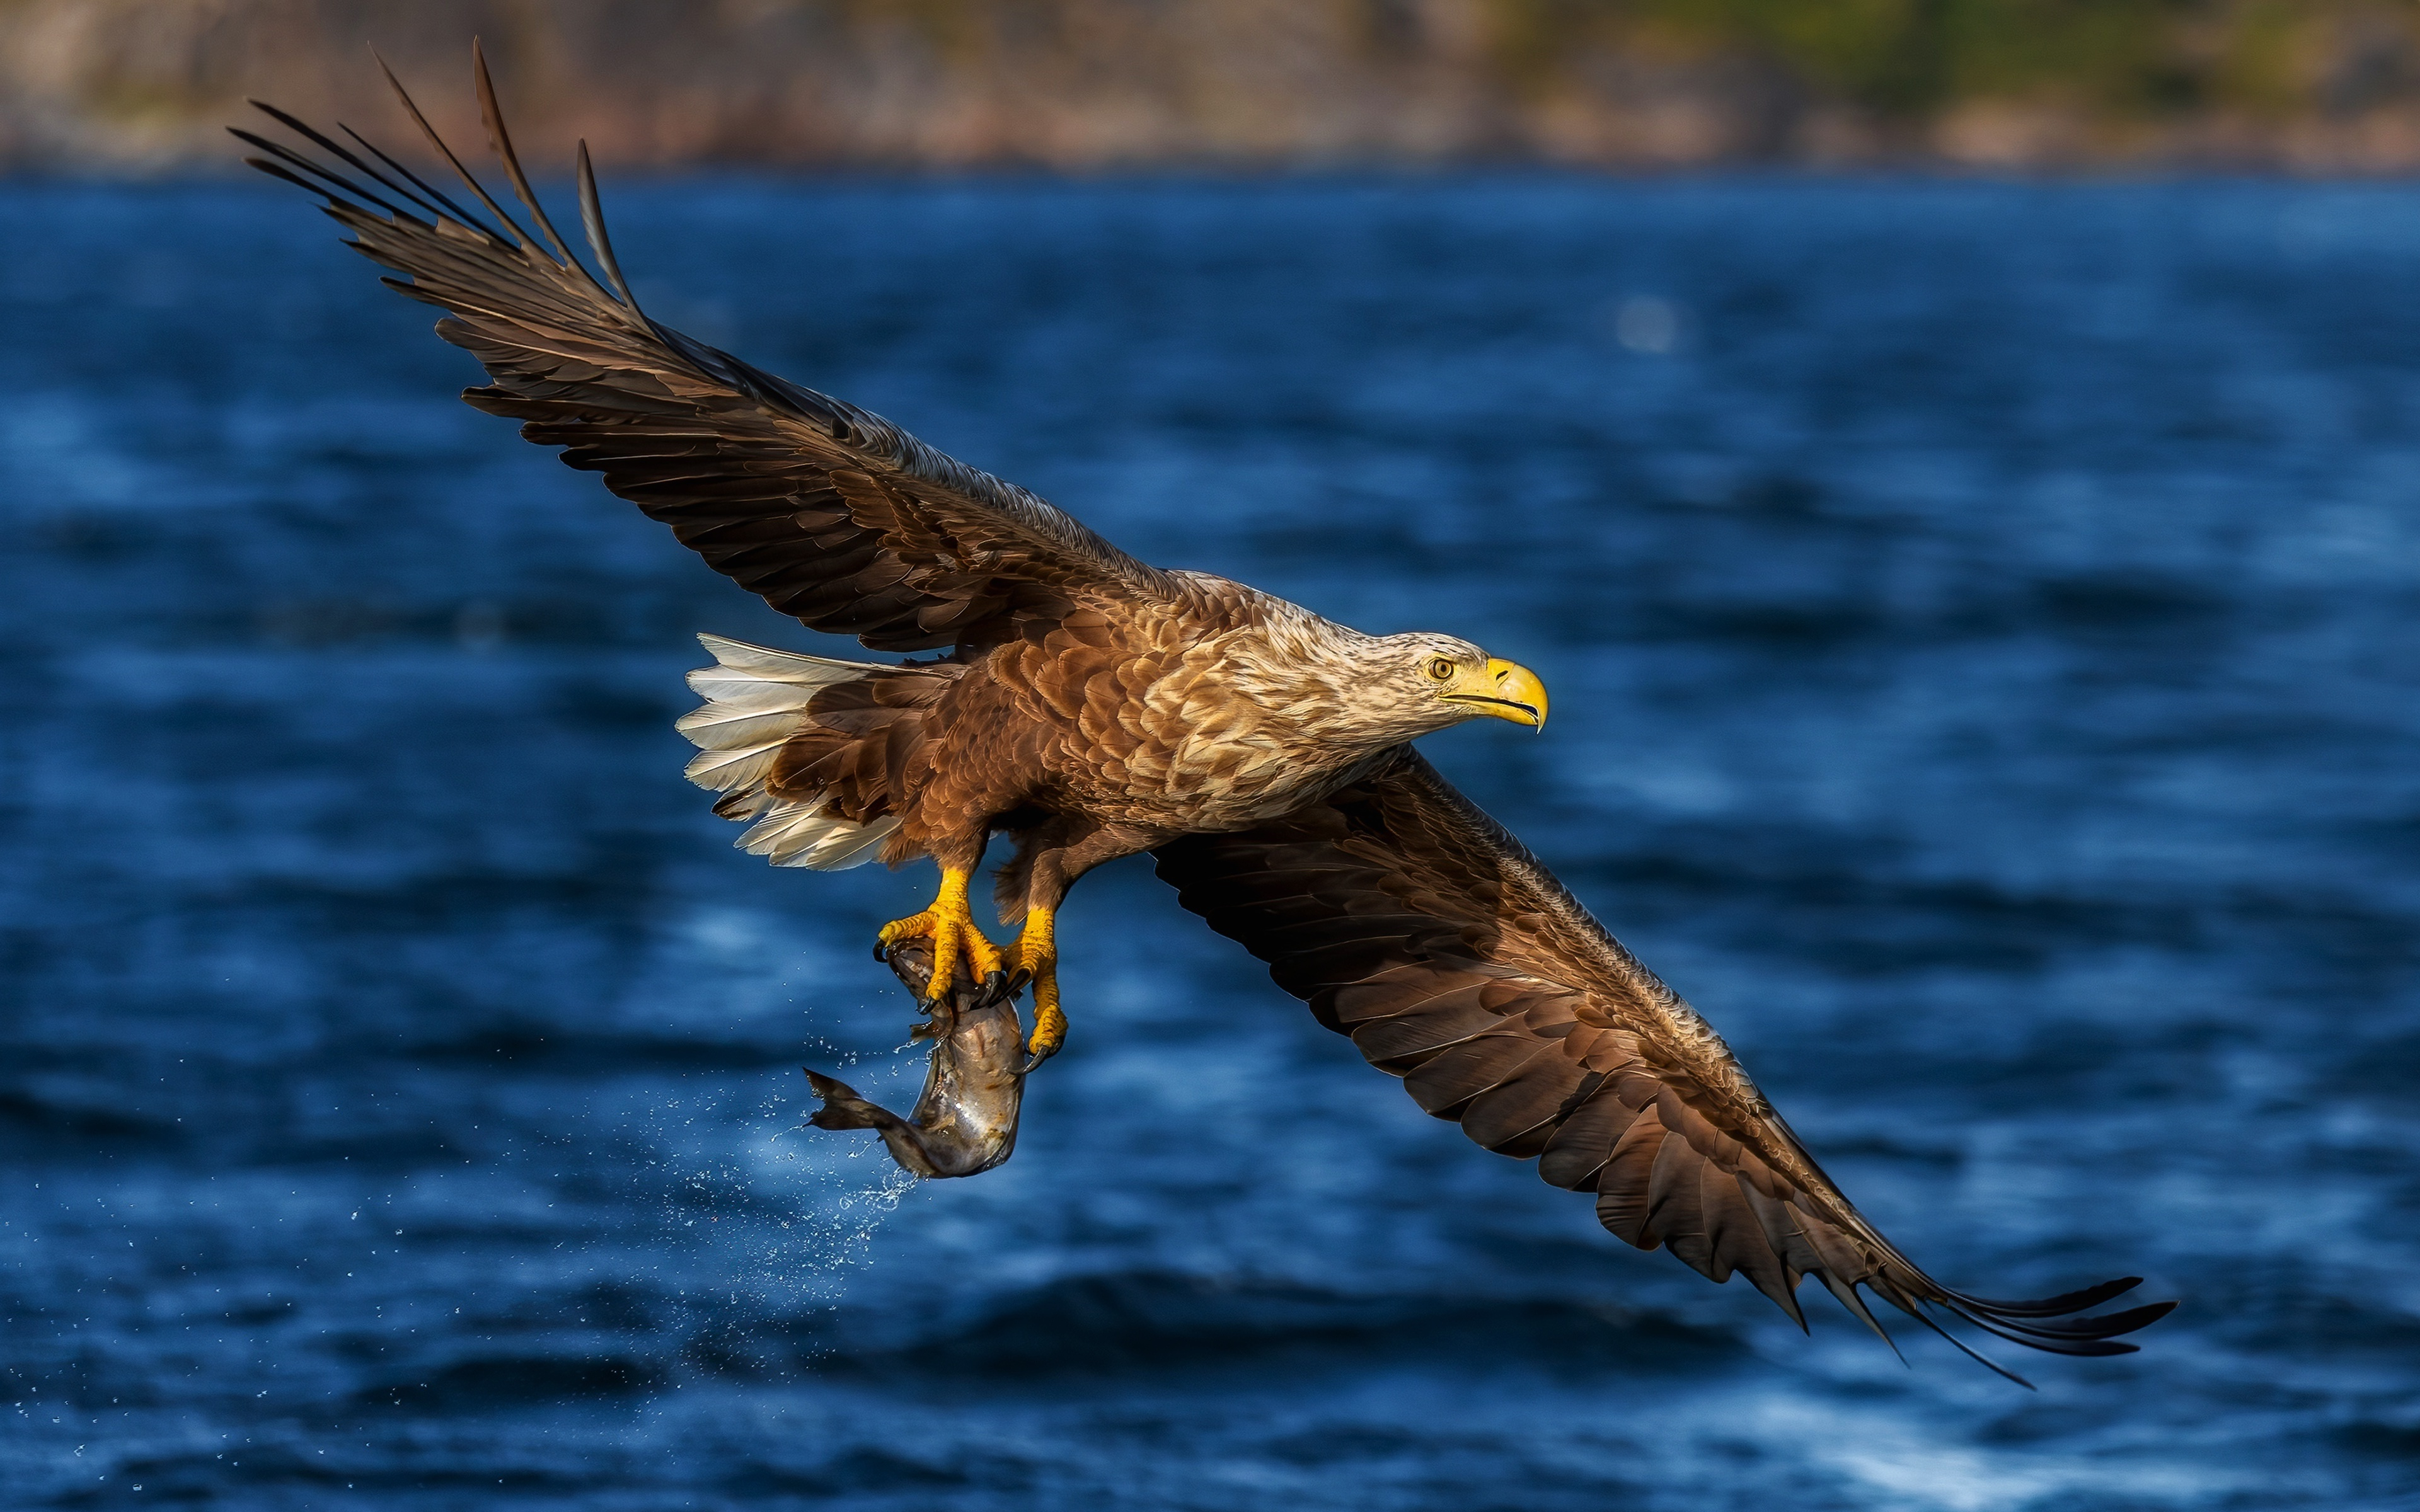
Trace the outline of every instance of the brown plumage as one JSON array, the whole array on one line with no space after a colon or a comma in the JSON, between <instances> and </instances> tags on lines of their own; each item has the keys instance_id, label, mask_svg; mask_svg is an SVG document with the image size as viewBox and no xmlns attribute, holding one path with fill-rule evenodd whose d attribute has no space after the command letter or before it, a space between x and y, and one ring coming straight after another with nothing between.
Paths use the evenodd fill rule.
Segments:
<instances>
[{"instance_id":1,"label":"brown plumage","mask_svg":"<svg viewBox=\"0 0 2420 1512\"><path fill-rule=\"evenodd\" d=\"M2105 1355L2173 1304L2071 1319L2137 1284L2130 1278L2038 1303L1991 1303L1947 1289L1912 1266L1841 1196L1699 1016L1624 950L1523 847L1446 783L1407 742L1481 714L1542 726L1545 699L1533 675L1447 635L1368 637L1232 580L1140 563L1032 494L945 457L873 414L768 375L648 318L630 296L607 239L584 144L576 157L582 215L601 279L580 263L530 193L474 49L474 76L489 136L535 237L483 191L396 86L411 117L487 212L468 211L349 131L355 151L264 105L339 165L241 131L257 167L313 191L402 293L447 311L438 332L478 357L491 381L464 393L669 527L714 568L810 627L936 658L891 665L834 661L703 637L717 662L690 678L708 702L680 724L701 749L689 775L721 795L716 811L752 823L739 843L779 864L830 868L932 856L944 876L934 908L887 928L883 939L929 938L937 1000L960 968L1035 986L1037 1059L1060 1042L1052 914L1075 878L1105 860L1150 849L1187 906L1270 963L1276 979L1438 1116L1559 1185L1594 1194L1605 1227L1640 1248L1666 1247L1716 1282L1739 1272L1803 1325L1794 1288L1810 1273L1870 1325L1860 1287L1933 1327L1930 1305L2030 1348ZM1004 958L967 918L967 878L1000 832L1016 843L996 890L1002 918L1026 927Z\"/></svg>"}]
</instances>

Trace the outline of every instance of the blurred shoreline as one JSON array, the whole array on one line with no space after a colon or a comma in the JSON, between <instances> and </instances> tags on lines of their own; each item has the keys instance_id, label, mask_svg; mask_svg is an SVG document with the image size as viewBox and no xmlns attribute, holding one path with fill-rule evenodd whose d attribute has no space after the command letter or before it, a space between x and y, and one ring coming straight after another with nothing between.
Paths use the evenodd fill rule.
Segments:
<instances>
[{"instance_id":1,"label":"blurred shoreline","mask_svg":"<svg viewBox=\"0 0 2420 1512\"><path fill-rule=\"evenodd\" d=\"M383 143L404 136L365 48L375 41L448 137L479 141L465 64L469 38L484 39L518 137L548 169L575 136L614 165L835 169L1315 170L1530 165L1633 171L1742 165L2009 171L2240 171L2382 176L2420 170L2420 19L2410 8L2352 0L2164 6L2120 0L2082 7L2000 0L1941 0L1894 7L1812 0L0 0L0 172L119 176L232 169L238 154L222 131L258 95L313 120L346 118Z\"/></svg>"}]
</instances>

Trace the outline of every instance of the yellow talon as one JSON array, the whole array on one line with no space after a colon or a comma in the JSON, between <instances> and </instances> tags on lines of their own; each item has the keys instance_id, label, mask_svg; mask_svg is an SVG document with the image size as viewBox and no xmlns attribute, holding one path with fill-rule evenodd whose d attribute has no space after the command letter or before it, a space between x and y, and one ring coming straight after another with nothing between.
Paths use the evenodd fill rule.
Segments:
<instances>
[{"instance_id":1,"label":"yellow talon","mask_svg":"<svg viewBox=\"0 0 2420 1512\"><path fill-rule=\"evenodd\" d=\"M940 890L932 905L919 914L887 923L877 934L877 949L885 950L901 939L929 937L933 945L932 973L924 994L926 1001L939 1002L947 996L954 981L958 963L962 952L978 981L1004 972L1001 955L973 921L968 899L970 872L944 868Z\"/></svg>"},{"instance_id":2,"label":"yellow talon","mask_svg":"<svg viewBox=\"0 0 2420 1512\"><path fill-rule=\"evenodd\" d=\"M1012 950L1014 964L1011 981L1029 980L1033 988L1034 1026L1029 1040L1029 1071L1063 1048L1069 1026L1061 1008L1056 973L1054 915L1046 909L1030 909L1024 929Z\"/></svg>"}]
</instances>

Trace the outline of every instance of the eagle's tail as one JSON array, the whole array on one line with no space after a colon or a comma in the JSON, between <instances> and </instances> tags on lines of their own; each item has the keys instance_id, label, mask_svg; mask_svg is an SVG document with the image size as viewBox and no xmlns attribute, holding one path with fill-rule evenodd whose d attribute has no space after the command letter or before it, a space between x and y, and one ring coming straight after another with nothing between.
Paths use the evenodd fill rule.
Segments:
<instances>
[{"instance_id":1,"label":"eagle's tail","mask_svg":"<svg viewBox=\"0 0 2420 1512\"><path fill-rule=\"evenodd\" d=\"M915 738L926 698L872 700L856 694L857 687L906 678L935 682L935 697L947 681L933 676L940 669L849 662L778 651L707 634L699 635L718 665L691 671L687 681L707 702L678 720L676 728L701 749L686 769L690 780L723 795L715 810L727 818L755 821L736 844L778 865L840 870L874 859L899 827L900 819L878 778L870 785L862 775L896 769L881 758L892 740ZM861 715L839 729L818 720L814 707L821 694L824 703L848 706ZM864 705L879 702L891 717L863 720ZM837 766L842 779L816 781ZM843 756L838 764L816 757Z\"/></svg>"}]
</instances>

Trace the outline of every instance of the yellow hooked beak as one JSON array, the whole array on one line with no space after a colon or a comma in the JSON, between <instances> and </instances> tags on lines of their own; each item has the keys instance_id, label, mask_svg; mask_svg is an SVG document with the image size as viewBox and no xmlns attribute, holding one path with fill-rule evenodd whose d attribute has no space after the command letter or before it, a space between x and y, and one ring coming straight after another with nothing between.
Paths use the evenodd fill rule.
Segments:
<instances>
[{"instance_id":1,"label":"yellow hooked beak","mask_svg":"<svg viewBox=\"0 0 2420 1512\"><path fill-rule=\"evenodd\" d=\"M1535 730L1543 729L1548 711L1548 700L1541 680L1526 668L1505 660L1490 659L1483 668L1462 668L1439 695L1442 699L1469 706L1472 712L1511 720Z\"/></svg>"}]
</instances>

